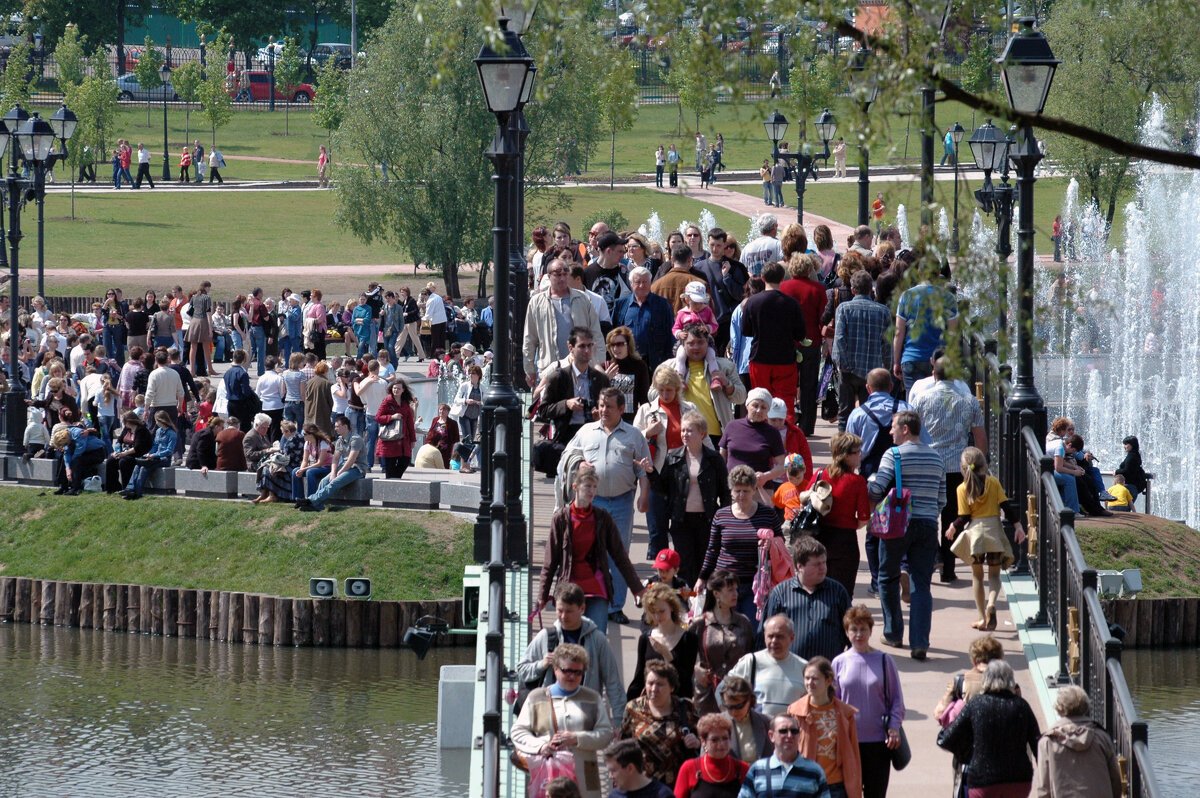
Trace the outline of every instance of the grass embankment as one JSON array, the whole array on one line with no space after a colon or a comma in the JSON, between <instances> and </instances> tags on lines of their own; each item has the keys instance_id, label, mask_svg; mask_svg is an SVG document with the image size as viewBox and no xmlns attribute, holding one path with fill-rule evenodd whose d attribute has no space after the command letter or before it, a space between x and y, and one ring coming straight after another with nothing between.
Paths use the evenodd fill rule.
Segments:
<instances>
[{"instance_id":1,"label":"grass embankment","mask_svg":"<svg viewBox=\"0 0 1200 798\"><path fill-rule=\"evenodd\" d=\"M1139 595L1144 598L1187 597L1200 596L1200 532L1181 523L1139 514L1119 514L1112 518L1090 519L1076 525L1076 531L1085 561L1088 565L1097 569L1122 570L1128 568L1141 568L1143 590Z\"/></svg>"},{"instance_id":2,"label":"grass embankment","mask_svg":"<svg viewBox=\"0 0 1200 798\"><path fill-rule=\"evenodd\" d=\"M564 191L570 202L570 206L557 206L544 199L532 202L527 208L527 228L532 229L540 224L551 228L556 221L565 221L570 224L574 237L582 239L587 235L581 221L595 211L611 208L619 209L633 230L646 222L652 212L658 212L665 233L677 227L683 221L697 222L701 211L706 208L712 212L719 226L741 239L745 237L749 227L749 218L720 206L650 189L638 189L617 187L611 191L606 186L593 188L572 188Z\"/></svg>"},{"instance_id":3,"label":"grass embankment","mask_svg":"<svg viewBox=\"0 0 1200 798\"><path fill-rule=\"evenodd\" d=\"M319 514L300 514L288 505L254 506L247 502L148 497L134 504L103 493L64 498L28 488L0 487L0 574L46 579L143 584L170 587L251 592L293 597L307 596L307 580L314 576L370 576L375 599L426 600L460 595L463 568L471 558L471 525L447 514L355 508Z\"/></svg>"}]
</instances>

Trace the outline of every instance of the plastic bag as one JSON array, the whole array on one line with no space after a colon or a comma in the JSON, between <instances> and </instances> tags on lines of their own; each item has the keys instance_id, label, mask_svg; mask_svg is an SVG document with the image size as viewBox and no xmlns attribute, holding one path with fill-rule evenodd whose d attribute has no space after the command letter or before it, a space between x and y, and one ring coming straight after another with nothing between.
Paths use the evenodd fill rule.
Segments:
<instances>
[{"instance_id":1,"label":"plastic bag","mask_svg":"<svg viewBox=\"0 0 1200 798\"><path fill-rule=\"evenodd\" d=\"M530 777L528 791L529 798L546 798L545 784L555 778L564 777L576 782L575 765L573 752L560 750L548 756L539 755L527 757Z\"/></svg>"},{"instance_id":2,"label":"plastic bag","mask_svg":"<svg viewBox=\"0 0 1200 798\"><path fill-rule=\"evenodd\" d=\"M704 589L699 592L688 600L687 620L689 624L702 617L703 617L706 592Z\"/></svg>"}]
</instances>

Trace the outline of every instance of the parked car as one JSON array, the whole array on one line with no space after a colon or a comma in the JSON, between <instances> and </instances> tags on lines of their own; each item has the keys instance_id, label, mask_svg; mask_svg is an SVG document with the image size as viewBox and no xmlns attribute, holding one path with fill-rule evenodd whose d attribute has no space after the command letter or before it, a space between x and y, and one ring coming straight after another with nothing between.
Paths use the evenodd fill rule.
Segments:
<instances>
[{"instance_id":1,"label":"parked car","mask_svg":"<svg viewBox=\"0 0 1200 798\"><path fill-rule=\"evenodd\" d=\"M264 102L269 100L270 96L271 74L266 70L247 70L245 74L248 84L248 98L235 91L230 92L236 95L235 99L242 99L255 102ZM302 83L294 87L290 95L284 93L281 85L276 81L275 92L275 100L280 101L290 100L296 103L308 103L312 101L315 91L314 87L308 83Z\"/></svg>"},{"instance_id":2,"label":"parked car","mask_svg":"<svg viewBox=\"0 0 1200 798\"><path fill-rule=\"evenodd\" d=\"M317 43L311 54L312 61L319 66L323 66L328 59L334 58L336 66L340 68L349 68L351 63L352 49L350 44L331 42Z\"/></svg>"},{"instance_id":3,"label":"parked car","mask_svg":"<svg viewBox=\"0 0 1200 798\"><path fill-rule=\"evenodd\" d=\"M146 89L141 87L135 74L127 73L113 80L119 91L118 99L127 101L140 100L157 100L161 102L164 98L175 102L180 99L169 81L163 86L152 89Z\"/></svg>"}]
</instances>

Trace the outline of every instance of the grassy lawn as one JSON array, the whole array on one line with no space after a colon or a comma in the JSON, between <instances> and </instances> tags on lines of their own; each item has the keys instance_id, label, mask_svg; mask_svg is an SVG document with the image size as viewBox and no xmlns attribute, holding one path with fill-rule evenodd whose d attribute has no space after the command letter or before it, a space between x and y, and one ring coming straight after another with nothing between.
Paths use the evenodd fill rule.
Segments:
<instances>
[{"instance_id":1,"label":"grassy lawn","mask_svg":"<svg viewBox=\"0 0 1200 798\"><path fill-rule=\"evenodd\" d=\"M855 183L809 182L805 191L805 210L850 225L857 221L858 189ZM1060 212L1069 181L1064 178L1044 178L1036 182L1034 208L1037 251L1042 254L1052 254L1051 228L1054 216ZM919 226L920 190L919 178L906 181L872 183L870 197L873 202L876 192L882 192L888 209L886 220L890 225L895 222L895 211L902 203L907 209L909 232L915 235ZM981 186L980 180L966 181L960 177L959 194L960 236L965 237L969 231L976 204L972 193ZM953 181L935 181L935 201L943 204L949 214L953 213ZM1114 219L1110 244L1115 247L1122 246L1124 227L1123 211L1119 209ZM725 185L729 188L756 197L761 197L761 184L745 185ZM796 201L794 184L784 185L784 199L793 209ZM1014 219L1012 235L1014 251L1016 247L1017 226ZM986 220L994 228L994 218L989 215ZM841 250L845 242L836 242Z\"/></svg>"},{"instance_id":2,"label":"grassy lawn","mask_svg":"<svg viewBox=\"0 0 1200 798\"><path fill-rule=\"evenodd\" d=\"M133 506L116 496L91 494L79 497L56 497L35 489L8 487L0 489L0 574L35 578L146 584L170 587L240 591L292 597L307 596L307 580L313 576L370 576L375 598L421 600L458 596L462 572L471 557L471 525L449 515L350 508L335 513L301 514L287 505L254 506L246 502L147 497Z\"/></svg>"},{"instance_id":3,"label":"grassy lawn","mask_svg":"<svg viewBox=\"0 0 1200 798\"><path fill-rule=\"evenodd\" d=\"M569 206L554 205L546 199L529 203L526 213L528 230L543 224L550 228L559 220L569 223L574 236L583 239L586 233L582 226L582 219L596 211L611 208L618 208L634 229L646 222L651 213L657 211L662 219L664 233L676 227L683 221L696 222L703 209L710 209L720 226L742 238L749 227L749 218L716 205L711 205L677 195L648 189L616 188L610 192L606 186L594 188L573 188L563 191L570 202Z\"/></svg>"},{"instance_id":4,"label":"grassy lawn","mask_svg":"<svg viewBox=\"0 0 1200 798\"><path fill-rule=\"evenodd\" d=\"M1111 519L1090 519L1077 521L1076 531L1085 561L1088 565L1097 569L1113 569L1140 568L1142 572L1143 590L1139 595L1146 598L1193 596L1200 594L1200 533L1183 524L1156 517L1137 514L1119 514Z\"/></svg>"},{"instance_id":5,"label":"grassy lawn","mask_svg":"<svg viewBox=\"0 0 1200 798\"><path fill-rule=\"evenodd\" d=\"M315 191L210 192L200 188L193 192L157 193L144 188L141 192L114 191L110 194L75 194L75 220L70 219L70 195L53 193L46 201L45 261L48 268L209 268L341 264L397 264L403 257L390 247L363 244L350 233L339 230L333 219L334 201L332 193ZM27 215L25 245L29 248L36 232ZM36 249L25 250L33 257ZM21 259L24 268L31 262Z\"/></svg>"}]
</instances>

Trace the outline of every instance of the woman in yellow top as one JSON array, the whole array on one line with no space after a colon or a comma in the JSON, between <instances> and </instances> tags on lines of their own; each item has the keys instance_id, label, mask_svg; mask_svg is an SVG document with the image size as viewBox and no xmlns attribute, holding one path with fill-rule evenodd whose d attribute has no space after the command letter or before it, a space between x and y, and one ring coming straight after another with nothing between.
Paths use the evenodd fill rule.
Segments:
<instances>
[{"instance_id":1,"label":"woman in yellow top","mask_svg":"<svg viewBox=\"0 0 1200 798\"><path fill-rule=\"evenodd\" d=\"M771 176L771 167L768 159L764 159L762 167L760 169L760 175L762 182L764 203L769 206L773 205L773 196Z\"/></svg>"},{"instance_id":2,"label":"woman in yellow top","mask_svg":"<svg viewBox=\"0 0 1200 798\"><path fill-rule=\"evenodd\" d=\"M1025 538L1018 511L1008 500L998 479L988 474L985 456L977 447L967 447L962 453L960 462L963 481L957 488L959 515L946 533L947 538L954 540L951 550L958 557L971 566L974 598L979 618L972 626L977 629L995 630L997 624L995 604L999 590L999 571L1014 561L1013 553L1000 521L1001 508L1014 528L1014 539L1019 545ZM988 567L988 592L985 603L983 571L985 563Z\"/></svg>"}]
</instances>

